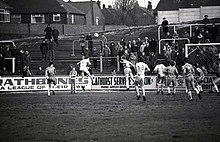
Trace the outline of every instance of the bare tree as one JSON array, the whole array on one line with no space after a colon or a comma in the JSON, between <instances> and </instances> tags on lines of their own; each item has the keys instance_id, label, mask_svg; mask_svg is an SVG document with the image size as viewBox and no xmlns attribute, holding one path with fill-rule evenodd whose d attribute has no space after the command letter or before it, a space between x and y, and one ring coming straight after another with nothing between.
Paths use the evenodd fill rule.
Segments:
<instances>
[{"instance_id":1,"label":"bare tree","mask_svg":"<svg viewBox=\"0 0 220 142\"><path fill-rule=\"evenodd\" d=\"M113 7L116 9L121 9L123 11L127 11L133 8L137 2L137 0L115 0L113 4Z\"/></svg>"},{"instance_id":2,"label":"bare tree","mask_svg":"<svg viewBox=\"0 0 220 142\"><path fill-rule=\"evenodd\" d=\"M121 19L122 22L120 22L124 25L125 23L128 11L129 11L137 4L137 0L115 0L113 3L113 7L118 10L118 15L120 20Z\"/></svg>"}]
</instances>

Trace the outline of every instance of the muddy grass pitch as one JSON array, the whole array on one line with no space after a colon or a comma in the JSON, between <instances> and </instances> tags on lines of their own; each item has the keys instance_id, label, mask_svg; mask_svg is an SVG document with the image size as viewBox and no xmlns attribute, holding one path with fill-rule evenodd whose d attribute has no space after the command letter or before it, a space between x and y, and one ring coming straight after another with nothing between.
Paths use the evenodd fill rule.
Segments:
<instances>
[{"instance_id":1,"label":"muddy grass pitch","mask_svg":"<svg viewBox=\"0 0 220 142\"><path fill-rule=\"evenodd\" d=\"M142 99L136 100L135 91L125 92L121 91L119 92L80 92L76 94L71 94L68 92L57 92L55 96L47 97L46 92L20 93L0 93L0 139L2 142L9 141L16 142L14 141L28 142L37 141L41 142L45 141L88 142L94 141L101 142L140 142L165 141L169 142L174 141L182 141L187 142L191 141L206 142L220 141L220 96L214 93L203 93L203 99L201 100L194 94L193 102L187 101L187 96L184 92L178 93L175 96L171 95L156 95L155 92L146 92L146 103Z\"/></svg>"}]
</instances>

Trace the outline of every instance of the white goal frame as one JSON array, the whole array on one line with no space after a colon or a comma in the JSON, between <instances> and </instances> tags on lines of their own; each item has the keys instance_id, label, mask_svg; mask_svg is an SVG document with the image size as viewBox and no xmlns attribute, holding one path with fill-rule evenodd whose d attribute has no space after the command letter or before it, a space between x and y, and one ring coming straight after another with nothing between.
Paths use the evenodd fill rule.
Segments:
<instances>
[{"instance_id":1,"label":"white goal frame","mask_svg":"<svg viewBox=\"0 0 220 142\"><path fill-rule=\"evenodd\" d=\"M216 45L220 45L220 43L199 43L197 44L185 44L185 55L186 59L191 53L193 53L196 49L189 53L188 51L188 47L193 46L209 46ZM220 52L218 55L219 59L220 57Z\"/></svg>"}]
</instances>

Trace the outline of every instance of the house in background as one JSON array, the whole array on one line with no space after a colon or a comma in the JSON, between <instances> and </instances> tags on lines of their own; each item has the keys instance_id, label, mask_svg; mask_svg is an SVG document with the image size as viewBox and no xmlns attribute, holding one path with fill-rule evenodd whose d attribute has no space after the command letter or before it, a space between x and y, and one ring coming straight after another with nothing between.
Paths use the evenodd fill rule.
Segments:
<instances>
[{"instance_id":1,"label":"house in background","mask_svg":"<svg viewBox=\"0 0 220 142\"><path fill-rule=\"evenodd\" d=\"M70 4L75 7L81 11L86 14L86 25L104 25L105 21L105 18L100 8L100 4L101 4L99 0L97 2L93 1L90 1L76 2L69 1L66 3Z\"/></svg>"},{"instance_id":2,"label":"house in background","mask_svg":"<svg viewBox=\"0 0 220 142\"><path fill-rule=\"evenodd\" d=\"M117 9L111 8L113 7L109 5L107 9L104 4L103 6L102 13L104 14L106 21L106 25L120 25L124 24L128 26L143 26L153 24L155 23L152 7L151 2L148 3L148 7L141 7L136 1L136 3L133 8L127 11L126 14L123 15L122 11Z\"/></svg>"},{"instance_id":3,"label":"house in background","mask_svg":"<svg viewBox=\"0 0 220 142\"><path fill-rule=\"evenodd\" d=\"M67 3L62 0L4 0L5 3L13 7L11 11L11 23L41 23L62 24L69 24L82 25L86 23L85 13L73 6Z\"/></svg>"},{"instance_id":4,"label":"house in background","mask_svg":"<svg viewBox=\"0 0 220 142\"><path fill-rule=\"evenodd\" d=\"M126 23L130 26L141 26L150 25L155 23L152 7L152 5L150 1L148 1L148 7L142 7L138 5L140 4L136 3L135 5L129 12L128 10L127 19L126 17L127 21Z\"/></svg>"},{"instance_id":5,"label":"house in background","mask_svg":"<svg viewBox=\"0 0 220 142\"><path fill-rule=\"evenodd\" d=\"M9 23L10 21L10 12L13 8L2 1L0 0L0 23Z\"/></svg>"},{"instance_id":6,"label":"house in background","mask_svg":"<svg viewBox=\"0 0 220 142\"><path fill-rule=\"evenodd\" d=\"M113 7L109 5L106 9L106 5L104 4L103 3L103 8L101 10L105 18L105 24L108 25L120 25L122 23L119 15L120 11L117 10L112 8Z\"/></svg>"}]
</instances>

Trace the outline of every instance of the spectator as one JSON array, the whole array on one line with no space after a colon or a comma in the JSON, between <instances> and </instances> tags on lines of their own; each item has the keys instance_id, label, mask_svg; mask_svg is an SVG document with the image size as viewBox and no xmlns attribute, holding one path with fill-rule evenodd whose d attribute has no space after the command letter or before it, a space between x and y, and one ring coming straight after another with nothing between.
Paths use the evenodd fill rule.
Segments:
<instances>
[{"instance_id":1,"label":"spectator","mask_svg":"<svg viewBox=\"0 0 220 142\"><path fill-rule=\"evenodd\" d=\"M103 47L105 44L107 44L107 39L105 35L103 34L102 33L100 39L102 42Z\"/></svg>"},{"instance_id":2,"label":"spectator","mask_svg":"<svg viewBox=\"0 0 220 142\"><path fill-rule=\"evenodd\" d=\"M139 50L141 56L143 51L144 53L146 46L146 42L145 41L143 42L142 43L140 46L140 49Z\"/></svg>"},{"instance_id":3,"label":"spectator","mask_svg":"<svg viewBox=\"0 0 220 142\"><path fill-rule=\"evenodd\" d=\"M45 62L43 61L47 62L47 55L48 49L48 45L45 39L44 38L40 46L40 50L42 55L42 62Z\"/></svg>"},{"instance_id":4,"label":"spectator","mask_svg":"<svg viewBox=\"0 0 220 142\"><path fill-rule=\"evenodd\" d=\"M149 46L146 44L144 48L145 56L148 56L149 57L150 50L150 46Z\"/></svg>"},{"instance_id":5,"label":"spectator","mask_svg":"<svg viewBox=\"0 0 220 142\"><path fill-rule=\"evenodd\" d=\"M149 43L149 52L154 52L155 55L157 48L157 42L154 37L153 37ZM145 52L145 54L146 54L146 53Z\"/></svg>"},{"instance_id":6,"label":"spectator","mask_svg":"<svg viewBox=\"0 0 220 142\"><path fill-rule=\"evenodd\" d=\"M92 56L96 58L93 58L93 65L95 70L99 69L98 68L97 59L98 56L99 58L99 53L96 47L94 47L92 52Z\"/></svg>"},{"instance_id":7,"label":"spectator","mask_svg":"<svg viewBox=\"0 0 220 142\"><path fill-rule=\"evenodd\" d=\"M170 60L171 62L171 57L172 49L169 45L165 51L164 55L165 55L169 63Z\"/></svg>"},{"instance_id":8,"label":"spectator","mask_svg":"<svg viewBox=\"0 0 220 142\"><path fill-rule=\"evenodd\" d=\"M206 66L202 66L201 68L204 73L205 77L208 73L208 72L206 68L204 67Z\"/></svg>"},{"instance_id":9,"label":"spectator","mask_svg":"<svg viewBox=\"0 0 220 142\"><path fill-rule=\"evenodd\" d=\"M155 56L154 52L150 52L149 61L149 67L151 71L153 70L156 65L157 59L156 54Z\"/></svg>"},{"instance_id":10,"label":"spectator","mask_svg":"<svg viewBox=\"0 0 220 142\"><path fill-rule=\"evenodd\" d=\"M119 41L117 45L116 44L118 51L119 60L121 60L123 55L124 55L124 50L121 44L120 43ZM120 70L124 69L123 68L123 64L120 64Z\"/></svg>"},{"instance_id":11,"label":"spectator","mask_svg":"<svg viewBox=\"0 0 220 142\"><path fill-rule=\"evenodd\" d=\"M193 32L192 35L191 39L190 37L190 42L193 43L198 43L198 40L195 34L195 32Z\"/></svg>"},{"instance_id":12,"label":"spectator","mask_svg":"<svg viewBox=\"0 0 220 142\"><path fill-rule=\"evenodd\" d=\"M42 67L38 67L38 69L36 73L36 75L44 75L45 72L42 70Z\"/></svg>"},{"instance_id":13,"label":"spectator","mask_svg":"<svg viewBox=\"0 0 220 142\"><path fill-rule=\"evenodd\" d=\"M82 34L80 39L79 42L80 46L82 50L82 55L84 55L84 53L86 45L85 35L83 34Z\"/></svg>"},{"instance_id":14,"label":"spectator","mask_svg":"<svg viewBox=\"0 0 220 142\"><path fill-rule=\"evenodd\" d=\"M194 31L196 38L201 32L198 27L199 26L196 26Z\"/></svg>"},{"instance_id":15,"label":"spectator","mask_svg":"<svg viewBox=\"0 0 220 142\"><path fill-rule=\"evenodd\" d=\"M140 49L141 44L142 46L142 42L140 38L138 38L136 42L137 47L138 51L137 49L138 55L139 56L141 54Z\"/></svg>"},{"instance_id":16,"label":"spectator","mask_svg":"<svg viewBox=\"0 0 220 142\"><path fill-rule=\"evenodd\" d=\"M149 42L149 38L147 37L145 37L145 41L147 45Z\"/></svg>"},{"instance_id":17,"label":"spectator","mask_svg":"<svg viewBox=\"0 0 220 142\"><path fill-rule=\"evenodd\" d=\"M125 45L126 47L126 43L123 37L121 37L120 43L124 49Z\"/></svg>"},{"instance_id":18,"label":"spectator","mask_svg":"<svg viewBox=\"0 0 220 142\"><path fill-rule=\"evenodd\" d=\"M218 29L215 24L216 23L213 23L211 29L210 27L210 32L212 36L212 41L210 42L216 42L216 38L218 34Z\"/></svg>"},{"instance_id":19,"label":"spectator","mask_svg":"<svg viewBox=\"0 0 220 142\"><path fill-rule=\"evenodd\" d=\"M149 56L147 56L146 57L145 52L142 52L139 58L139 61L143 61L144 63L149 64L148 59Z\"/></svg>"},{"instance_id":20,"label":"spectator","mask_svg":"<svg viewBox=\"0 0 220 142\"><path fill-rule=\"evenodd\" d=\"M23 72L24 66L24 51L21 49L18 54L18 62L21 64L18 65L19 69L18 70L22 72Z\"/></svg>"},{"instance_id":21,"label":"spectator","mask_svg":"<svg viewBox=\"0 0 220 142\"><path fill-rule=\"evenodd\" d=\"M56 42L56 47L58 47L59 43L58 41L59 33L58 29L57 29L54 27L53 26L52 34L55 44Z\"/></svg>"},{"instance_id":22,"label":"spectator","mask_svg":"<svg viewBox=\"0 0 220 142\"><path fill-rule=\"evenodd\" d=\"M182 35L183 38L190 38L189 34L185 29Z\"/></svg>"},{"instance_id":23,"label":"spectator","mask_svg":"<svg viewBox=\"0 0 220 142\"><path fill-rule=\"evenodd\" d=\"M168 30L169 32L168 28L168 24L169 24L165 17L164 16L162 23L163 32L166 37Z\"/></svg>"},{"instance_id":24,"label":"spectator","mask_svg":"<svg viewBox=\"0 0 220 142\"><path fill-rule=\"evenodd\" d=\"M2 75L3 76L11 74L7 71L6 67L3 67L3 71L1 72L0 70L0 77Z\"/></svg>"},{"instance_id":25,"label":"spectator","mask_svg":"<svg viewBox=\"0 0 220 142\"><path fill-rule=\"evenodd\" d=\"M138 54L138 47L135 40L134 40L132 41L131 52L135 54L136 58L138 56L137 52Z\"/></svg>"},{"instance_id":26,"label":"spectator","mask_svg":"<svg viewBox=\"0 0 220 142\"><path fill-rule=\"evenodd\" d=\"M44 31L46 33L45 38L46 39L51 40L52 38L52 27L51 29L50 24L48 24Z\"/></svg>"},{"instance_id":27,"label":"spectator","mask_svg":"<svg viewBox=\"0 0 220 142\"><path fill-rule=\"evenodd\" d=\"M85 58L87 58L91 57L91 50L90 52L89 47L86 47L84 53Z\"/></svg>"},{"instance_id":28,"label":"spectator","mask_svg":"<svg viewBox=\"0 0 220 142\"><path fill-rule=\"evenodd\" d=\"M5 59L2 54L1 52L0 54L0 76L4 75L3 74L6 63Z\"/></svg>"},{"instance_id":29,"label":"spectator","mask_svg":"<svg viewBox=\"0 0 220 142\"><path fill-rule=\"evenodd\" d=\"M87 42L88 40L88 47L90 51L91 52L92 52L93 46L93 42L91 33L89 33L86 37Z\"/></svg>"},{"instance_id":30,"label":"spectator","mask_svg":"<svg viewBox=\"0 0 220 142\"><path fill-rule=\"evenodd\" d=\"M107 44L105 44L103 51L103 56L105 57L109 57L111 53L111 51Z\"/></svg>"},{"instance_id":31,"label":"spectator","mask_svg":"<svg viewBox=\"0 0 220 142\"><path fill-rule=\"evenodd\" d=\"M129 39L127 46L128 49L131 50L132 44L132 43Z\"/></svg>"},{"instance_id":32,"label":"spectator","mask_svg":"<svg viewBox=\"0 0 220 142\"><path fill-rule=\"evenodd\" d=\"M204 15L204 19L202 21L203 25L204 23L205 25L210 23L210 20L208 19L208 15Z\"/></svg>"},{"instance_id":33,"label":"spectator","mask_svg":"<svg viewBox=\"0 0 220 142\"><path fill-rule=\"evenodd\" d=\"M174 31L173 38L176 38L174 39L179 38L179 33L178 35L177 31Z\"/></svg>"},{"instance_id":34,"label":"spectator","mask_svg":"<svg viewBox=\"0 0 220 142\"><path fill-rule=\"evenodd\" d=\"M24 56L24 65L23 72L23 76L31 76L32 74L30 70L31 57L28 51L25 51L23 58Z\"/></svg>"},{"instance_id":35,"label":"spectator","mask_svg":"<svg viewBox=\"0 0 220 142\"><path fill-rule=\"evenodd\" d=\"M6 69L10 74L12 70L12 56L11 52L10 47L6 47L5 56L4 57L9 59L4 60L6 61Z\"/></svg>"},{"instance_id":36,"label":"spectator","mask_svg":"<svg viewBox=\"0 0 220 142\"><path fill-rule=\"evenodd\" d=\"M117 61L116 63L117 58L116 58L118 54L118 47L114 44L116 43L112 42L110 43L111 57L112 57L111 60L111 65L116 66L116 65Z\"/></svg>"},{"instance_id":37,"label":"spectator","mask_svg":"<svg viewBox=\"0 0 220 142\"><path fill-rule=\"evenodd\" d=\"M182 69L181 71L183 64L184 66L184 60L185 56L184 52L184 48L179 48L179 51L177 52L176 63L177 66L179 70L178 70L180 74L182 71Z\"/></svg>"},{"instance_id":38,"label":"spectator","mask_svg":"<svg viewBox=\"0 0 220 142\"><path fill-rule=\"evenodd\" d=\"M47 42L48 46L49 56L50 61L54 61L55 59L55 48L56 44L52 39Z\"/></svg>"},{"instance_id":39,"label":"spectator","mask_svg":"<svg viewBox=\"0 0 220 142\"><path fill-rule=\"evenodd\" d=\"M197 39L198 43L200 43L204 42L204 38L201 32L200 32L198 36L197 35Z\"/></svg>"},{"instance_id":40,"label":"spectator","mask_svg":"<svg viewBox=\"0 0 220 142\"><path fill-rule=\"evenodd\" d=\"M208 29L206 32L205 30L204 39L205 42L210 41L208 42L213 41L212 39L212 35L213 34L209 33Z\"/></svg>"}]
</instances>

